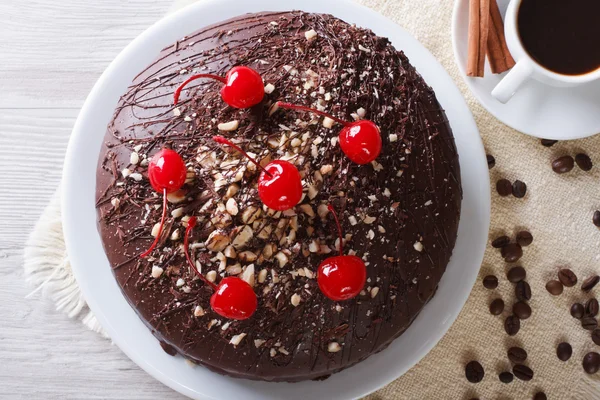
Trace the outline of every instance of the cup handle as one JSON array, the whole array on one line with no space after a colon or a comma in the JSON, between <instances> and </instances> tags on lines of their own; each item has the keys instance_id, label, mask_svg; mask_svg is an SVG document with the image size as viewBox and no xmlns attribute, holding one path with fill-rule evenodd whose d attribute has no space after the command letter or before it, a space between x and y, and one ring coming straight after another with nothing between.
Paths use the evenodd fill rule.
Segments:
<instances>
[{"instance_id":1,"label":"cup handle","mask_svg":"<svg viewBox=\"0 0 600 400\"><path fill-rule=\"evenodd\" d=\"M533 73L533 68L530 62L526 60L520 60L510 71L497 85L490 94L500 102L504 104L510 100L519 88Z\"/></svg>"}]
</instances>

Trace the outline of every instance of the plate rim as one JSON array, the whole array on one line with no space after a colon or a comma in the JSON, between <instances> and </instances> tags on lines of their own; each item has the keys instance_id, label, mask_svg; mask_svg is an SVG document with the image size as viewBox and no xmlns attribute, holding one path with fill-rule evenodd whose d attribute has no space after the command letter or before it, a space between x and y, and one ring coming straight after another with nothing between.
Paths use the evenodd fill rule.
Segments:
<instances>
[{"instance_id":1,"label":"plate rim","mask_svg":"<svg viewBox=\"0 0 600 400\"><path fill-rule=\"evenodd\" d=\"M82 239L77 235L80 228L77 210L77 202L83 195L78 195L77 181L80 177L76 162L83 157L77 153L85 141L85 125L94 113L93 106L103 99L102 91L110 84L111 78L125 61L133 49L144 46L144 41L179 21L186 12L199 13L202 9L219 4L223 6L236 0L204 0L190 5L160 20L146 30L135 39L114 59L95 84L84 104L75 123L66 153L63 175L63 190L62 215L66 245L72 260L74 274L91 309L118 347L136 364L162 383L187 396L195 398L217 398L197 391L164 374L157 366L140 357L124 345L107 315L100 304L100 300L91 295L91 290L82 266L83 262L77 248ZM483 258L489 227L491 203L487 170L485 163L485 176L477 193L482 196L479 204L482 218L481 224L485 239L473 251L473 256L478 262L477 268L473 270L466 288L456 301L459 305L435 336L436 338L422 347L416 359L407 367L398 369L396 377L364 389L357 389L352 395L353 399L364 396L390 383L415 365L441 340L460 313L470 294ZM410 36L420 47L420 51L426 59L436 60L433 68L444 74L437 80L444 81L454 93L448 95L460 104L451 106L462 110L466 119L462 124L470 125L476 137L471 144L475 151L481 153L479 168L483 168L485 161L485 152L473 117L462 95L447 72L428 50L401 27L378 13L361 5L345 0L330 0L328 6L333 4L354 9L356 13L366 13L371 18L391 24L404 35ZM318 0L306 0L302 3L318 4ZM377 356L373 355L359 365L373 359ZM197 29L201 28L206 23L199 23ZM363 25L372 29L372 24ZM93 157L95 166L98 158ZM105 259L106 263L105 268L110 268ZM463 199L463 216L465 200ZM125 299L119 290L119 295ZM352 371L353 367L345 371ZM291 9L295 7L285 7Z\"/></svg>"}]
</instances>

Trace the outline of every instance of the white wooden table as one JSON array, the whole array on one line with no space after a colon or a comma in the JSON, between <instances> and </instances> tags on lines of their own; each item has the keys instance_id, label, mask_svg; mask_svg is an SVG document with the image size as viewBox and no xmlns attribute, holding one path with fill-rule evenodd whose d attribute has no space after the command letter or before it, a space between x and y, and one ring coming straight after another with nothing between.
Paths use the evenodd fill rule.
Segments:
<instances>
[{"instance_id":1,"label":"white wooden table","mask_svg":"<svg viewBox=\"0 0 600 400\"><path fill-rule=\"evenodd\" d=\"M66 145L78 111L91 87L104 69L123 47L142 31L164 15L172 4L172 0L113 0L91 1L69 0L31 0L27 1L0 0L0 305L0 399L184 399L142 371L115 346L54 310L52 305L36 296L26 301L25 297L31 290L24 282L22 268L22 249L27 236L59 182Z\"/></svg>"}]
</instances>

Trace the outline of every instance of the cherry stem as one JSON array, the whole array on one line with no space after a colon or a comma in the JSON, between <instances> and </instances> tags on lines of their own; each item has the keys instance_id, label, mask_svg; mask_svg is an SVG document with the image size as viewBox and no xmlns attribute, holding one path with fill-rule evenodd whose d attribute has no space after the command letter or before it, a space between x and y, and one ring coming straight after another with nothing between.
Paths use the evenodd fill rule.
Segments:
<instances>
[{"instance_id":1,"label":"cherry stem","mask_svg":"<svg viewBox=\"0 0 600 400\"><path fill-rule=\"evenodd\" d=\"M321 111L305 106L296 105L280 101L276 103L278 107L289 109L304 111L309 112L329 118L345 126L349 126L353 124L352 123L333 116L325 112Z\"/></svg>"},{"instance_id":2,"label":"cherry stem","mask_svg":"<svg viewBox=\"0 0 600 400\"><path fill-rule=\"evenodd\" d=\"M195 272L200 279L206 284L208 285L215 291L217 290L217 286L213 283L209 281L203 276L194 263L191 259L189 252L189 238L191 230L195 227L197 219L193 215L188 221L184 238L184 253L187 260L190 266Z\"/></svg>"},{"instance_id":3,"label":"cherry stem","mask_svg":"<svg viewBox=\"0 0 600 400\"><path fill-rule=\"evenodd\" d=\"M181 92L185 87L186 85L195 80L203 78L207 78L217 80L225 84L227 83L226 79L223 77L211 74L198 74L192 76L185 81L175 90L174 95L174 105L177 105Z\"/></svg>"},{"instance_id":4,"label":"cherry stem","mask_svg":"<svg viewBox=\"0 0 600 400\"><path fill-rule=\"evenodd\" d=\"M162 215L160 223L159 230L155 239L152 244L145 252L140 255L141 258L145 258L151 253L158 243L161 237L162 232L166 216L167 204L167 197L166 188L164 188L163 191L163 208Z\"/></svg>"},{"instance_id":5,"label":"cherry stem","mask_svg":"<svg viewBox=\"0 0 600 400\"><path fill-rule=\"evenodd\" d=\"M221 136L213 136L213 140L218 143L232 147L236 150L241 153L259 168L264 172L272 178L272 174L261 165L253 158L248 155L245 151L238 146L227 139Z\"/></svg>"},{"instance_id":6,"label":"cherry stem","mask_svg":"<svg viewBox=\"0 0 600 400\"><path fill-rule=\"evenodd\" d=\"M328 204L328 210L333 214L336 224L338 231L340 243L339 244L339 251L340 255L343 255L343 242L342 231L340 223L336 212L331 204Z\"/></svg>"}]
</instances>

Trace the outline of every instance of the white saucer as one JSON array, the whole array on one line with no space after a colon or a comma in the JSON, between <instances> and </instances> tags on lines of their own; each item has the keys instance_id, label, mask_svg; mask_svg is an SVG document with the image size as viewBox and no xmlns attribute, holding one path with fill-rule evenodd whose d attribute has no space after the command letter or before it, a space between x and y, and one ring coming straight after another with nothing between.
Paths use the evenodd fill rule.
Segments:
<instances>
[{"instance_id":1,"label":"white saucer","mask_svg":"<svg viewBox=\"0 0 600 400\"><path fill-rule=\"evenodd\" d=\"M70 140L64 167L62 207L65 239L75 277L91 309L114 342L136 363L154 377L177 391L196 399L240 399L249 400L290 399L350 399L362 397L380 388L403 374L429 352L452 325L467 299L478 274L486 245L490 218L490 198L488 169L484 149L475 122L460 92L444 69L421 44L396 24L367 8L346 0L252 0L206 0L194 4L160 21L143 33L121 52L97 82L81 110ZM435 296L425 307L409 329L386 349L356 365L319 382L307 381L293 384L260 382L233 378L216 374L203 367L192 368L180 357L171 357L163 351L154 337L127 302L117 284L103 249L96 223L95 188L97 160L105 132L119 98L136 75L157 56L162 48L184 36L207 25L248 12L287 10L292 9L334 14L348 22L373 29L379 35L389 37L398 49L402 49L436 92L453 129L460 158L463 187L462 213L455 250Z\"/></svg>"},{"instance_id":2,"label":"white saucer","mask_svg":"<svg viewBox=\"0 0 600 400\"><path fill-rule=\"evenodd\" d=\"M578 88L554 88L532 80L524 85L507 104L500 103L491 96L491 91L505 74L493 75L487 63L484 78L466 77L468 21L468 8L469 0L456 0L453 13L452 36L455 59L461 73L470 89L479 102L496 118L507 125L523 133L541 138L564 140L583 138L600 133L600 80ZM503 16L510 1L506 0L497 0L500 10Z\"/></svg>"}]
</instances>

